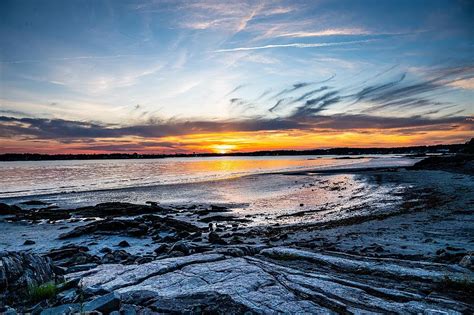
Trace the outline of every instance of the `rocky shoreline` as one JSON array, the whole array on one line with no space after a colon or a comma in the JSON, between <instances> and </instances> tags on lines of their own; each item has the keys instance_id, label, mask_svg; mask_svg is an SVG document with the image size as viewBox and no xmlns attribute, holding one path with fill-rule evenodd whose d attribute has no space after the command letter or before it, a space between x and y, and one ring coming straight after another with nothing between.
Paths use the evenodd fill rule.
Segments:
<instances>
[{"instance_id":1,"label":"rocky shoreline","mask_svg":"<svg viewBox=\"0 0 474 315\"><path fill-rule=\"evenodd\" d=\"M143 205L113 202L74 209L61 209L38 200L18 205L0 204L4 224L27 224L33 227L45 224L57 227L57 239L63 245L40 252L33 249L41 240L28 238L24 242L25 250L0 253L0 313L67 314L86 312L110 314L195 313L209 312L214 313L405 313L442 312L452 314L473 313L474 307L471 298L474 291L474 193L471 173L462 171L459 162L448 172L424 163L412 169L365 170L360 174L376 184L401 183L410 188L392 194L399 201L389 210L380 211L370 205L372 201L340 210L331 220L314 220L314 215L331 209L307 209L284 215L267 225L254 225L252 215L242 216L233 211L232 206L194 204L171 206L153 202ZM344 183L332 183L326 189L335 193L345 189ZM298 224L287 221L288 217L301 219ZM363 195L353 197L363 200Z\"/></svg>"}]
</instances>

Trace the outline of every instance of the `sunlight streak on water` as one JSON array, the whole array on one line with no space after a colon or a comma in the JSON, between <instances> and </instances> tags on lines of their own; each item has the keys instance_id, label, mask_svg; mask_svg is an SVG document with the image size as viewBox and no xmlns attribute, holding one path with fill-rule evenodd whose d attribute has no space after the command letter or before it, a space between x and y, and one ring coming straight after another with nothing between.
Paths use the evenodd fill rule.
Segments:
<instances>
[{"instance_id":1,"label":"sunlight streak on water","mask_svg":"<svg viewBox=\"0 0 474 315\"><path fill-rule=\"evenodd\" d=\"M253 174L350 166L361 165L365 163L373 163L378 158L369 157L358 159L335 159L331 157L299 156L280 156L276 157L224 157L202 158L183 158L128 160L45 161L7 162L0 163L0 198L56 193L100 190L173 184L180 184L201 182L238 177ZM384 159L393 159L391 163L396 165L400 158L392 157L384 157Z\"/></svg>"}]
</instances>

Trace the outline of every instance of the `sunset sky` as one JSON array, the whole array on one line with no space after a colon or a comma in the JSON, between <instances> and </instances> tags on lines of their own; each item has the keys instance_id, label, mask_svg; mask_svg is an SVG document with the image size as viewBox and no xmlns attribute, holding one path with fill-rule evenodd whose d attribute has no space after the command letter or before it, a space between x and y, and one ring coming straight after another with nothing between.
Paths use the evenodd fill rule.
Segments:
<instances>
[{"instance_id":1,"label":"sunset sky","mask_svg":"<svg viewBox=\"0 0 474 315\"><path fill-rule=\"evenodd\" d=\"M472 1L318 1L93 1L5 0L0 2L0 152L80 153L135 152L148 153L221 152L339 147L397 146L464 142L474 136L474 5Z\"/></svg>"}]
</instances>

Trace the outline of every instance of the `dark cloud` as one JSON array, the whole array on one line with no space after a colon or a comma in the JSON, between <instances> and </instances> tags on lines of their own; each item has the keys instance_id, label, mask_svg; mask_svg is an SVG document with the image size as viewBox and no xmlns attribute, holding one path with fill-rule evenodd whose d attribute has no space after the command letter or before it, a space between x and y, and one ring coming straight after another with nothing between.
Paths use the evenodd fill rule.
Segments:
<instances>
[{"instance_id":1,"label":"dark cloud","mask_svg":"<svg viewBox=\"0 0 474 315\"><path fill-rule=\"evenodd\" d=\"M154 141L146 141L148 142L130 143L117 143L111 144L93 145L79 146L74 149L89 151L97 151L128 152L132 150L142 151L148 149L154 149L152 150L161 149L179 149L179 146L175 143L162 141L164 142Z\"/></svg>"},{"instance_id":2,"label":"dark cloud","mask_svg":"<svg viewBox=\"0 0 474 315\"><path fill-rule=\"evenodd\" d=\"M300 102L315 94L323 91L329 89L329 87L327 86L323 86L319 88L305 93L299 97L292 101L292 103Z\"/></svg>"},{"instance_id":3,"label":"dark cloud","mask_svg":"<svg viewBox=\"0 0 474 315\"><path fill-rule=\"evenodd\" d=\"M365 115L345 115L341 114L332 116L314 115L320 108L337 101L337 97L328 97L314 108L307 109L310 115L271 119L259 118L240 120L202 121L163 121L157 124L147 125L125 126L121 127L106 125L101 125L84 122L53 119L27 118L16 118L0 116L0 133L3 138L30 137L37 139L52 139L63 142L73 139L106 138L119 138L127 136L135 136L145 138L157 138L167 136L177 136L190 134L237 131L263 131L324 129L331 130L370 129L392 129L425 127L430 126L434 131L441 126L452 125L464 125L472 129L474 121L469 120L469 117L457 116L432 119L419 116L407 117L385 117Z\"/></svg>"},{"instance_id":4,"label":"dark cloud","mask_svg":"<svg viewBox=\"0 0 474 315\"><path fill-rule=\"evenodd\" d=\"M284 98L282 99L280 99L267 111L272 112L276 109L282 104L284 104L282 103L288 99Z\"/></svg>"},{"instance_id":5,"label":"dark cloud","mask_svg":"<svg viewBox=\"0 0 474 315\"><path fill-rule=\"evenodd\" d=\"M255 101L259 101L260 100L272 92L272 89L268 89L265 91L256 98Z\"/></svg>"},{"instance_id":6,"label":"dark cloud","mask_svg":"<svg viewBox=\"0 0 474 315\"><path fill-rule=\"evenodd\" d=\"M382 91L390 88L400 83L405 79L406 75L407 74L402 74L402 75L398 80L391 82L390 82L383 84L365 87L360 91L354 95L356 99L355 102L358 102Z\"/></svg>"},{"instance_id":7,"label":"dark cloud","mask_svg":"<svg viewBox=\"0 0 474 315\"><path fill-rule=\"evenodd\" d=\"M360 84L364 84L370 81L380 77L395 69L395 68L399 66L398 64L392 66L387 69L380 72L366 80L365 80Z\"/></svg>"},{"instance_id":8,"label":"dark cloud","mask_svg":"<svg viewBox=\"0 0 474 315\"><path fill-rule=\"evenodd\" d=\"M301 82L293 84L290 88L287 88L278 93L271 98L274 99L286 94L290 93L313 84L314 83L308 82Z\"/></svg>"},{"instance_id":9,"label":"dark cloud","mask_svg":"<svg viewBox=\"0 0 474 315\"><path fill-rule=\"evenodd\" d=\"M331 91L319 97L307 100L304 105L300 106L292 113L292 117L302 117L311 116L320 112L327 108L327 107L340 101L341 97L337 95L339 91Z\"/></svg>"},{"instance_id":10,"label":"dark cloud","mask_svg":"<svg viewBox=\"0 0 474 315\"><path fill-rule=\"evenodd\" d=\"M240 85L236 86L236 87L226 94L226 96L228 96L232 94L246 86L247 85L244 84Z\"/></svg>"},{"instance_id":11,"label":"dark cloud","mask_svg":"<svg viewBox=\"0 0 474 315\"><path fill-rule=\"evenodd\" d=\"M328 78L324 80L316 82L314 83L316 84L320 84L325 83L330 81L336 77L336 74L331 75L329 78Z\"/></svg>"}]
</instances>

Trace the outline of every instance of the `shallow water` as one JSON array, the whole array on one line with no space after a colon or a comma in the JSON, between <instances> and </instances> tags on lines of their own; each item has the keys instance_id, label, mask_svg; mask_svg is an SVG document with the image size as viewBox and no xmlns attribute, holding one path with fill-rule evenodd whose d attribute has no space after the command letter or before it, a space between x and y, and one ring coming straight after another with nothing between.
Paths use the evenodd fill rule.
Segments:
<instances>
[{"instance_id":1,"label":"shallow water","mask_svg":"<svg viewBox=\"0 0 474 315\"><path fill-rule=\"evenodd\" d=\"M64 208L70 208L112 201L143 203L148 200L159 202L164 205L221 204L230 206L234 215L251 219L245 226L264 225L278 223L318 222L344 218L348 216L389 210L401 199L391 194L405 188L395 184L382 184L369 180L367 176L354 174L286 174L281 171L324 168L328 169L376 167L410 165L417 161L409 158L390 156L345 160L326 158L309 160L303 157L249 158L226 161L171 161L175 166L181 163L194 163L183 169L172 170L168 173L154 173L155 178L171 177L172 173L180 175L181 182L156 184L137 181L141 184L136 186L119 184L109 189L93 190L88 186L89 190L65 193L55 193L55 189L46 190L51 194L23 195L12 197L0 198L0 202L16 204L26 200L35 199L46 201ZM0 230L6 231L5 235L0 235L0 245L11 250L22 248L25 239L42 240L35 245L35 250L44 251L50 248L65 245L68 241L57 240L57 235L64 232L60 227L71 229L78 224L67 221L51 223L31 224L25 222L9 223L0 221ZM62 161L42 164L38 162L24 165L38 173L46 172L50 169L82 167L88 170L92 165L107 164L107 161ZM99 249L105 244L117 244L123 236L87 236L73 241L88 245L93 241L100 242L92 248ZM189 179L184 178L185 169L189 172L189 166L198 164L207 166L205 173L217 174L213 180L188 173ZM119 177L119 169L130 169L126 163L139 164L144 161L121 161L116 161L117 169L111 169L112 175ZM140 241L132 239L136 250L146 252L152 240ZM197 217L189 215L185 212L177 215L182 219L196 222ZM214 170L209 170L210 165L220 165L220 170L226 177ZM34 178L31 182L38 181L46 188L49 182L41 183L40 178ZM89 184L93 180L83 176L82 181ZM131 179L138 175L128 173L123 175ZM96 177L98 184L103 185L104 178ZM148 164L160 163L162 161L148 161ZM159 166L153 165L145 165L148 169ZM224 169L224 163L234 166ZM16 174L14 180L22 182ZM66 171L65 177L73 176ZM53 177L56 182L60 182L59 178ZM6 181L2 178L2 183L6 186ZM29 181L23 180L23 184Z\"/></svg>"},{"instance_id":2,"label":"shallow water","mask_svg":"<svg viewBox=\"0 0 474 315\"><path fill-rule=\"evenodd\" d=\"M338 159L333 157L303 156L290 157L286 156L274 157L222 157L200 158L179 158L131 160L41 161L0 162L0 198L88 191L110 189L191 183L233 178L253 174L339 167L351 167L370 162L371 165L381 164L398 165L402 163L406 163L406 159L394 156L372 157L368 156L358 159Z\"/></svg>"}]
</instances>

